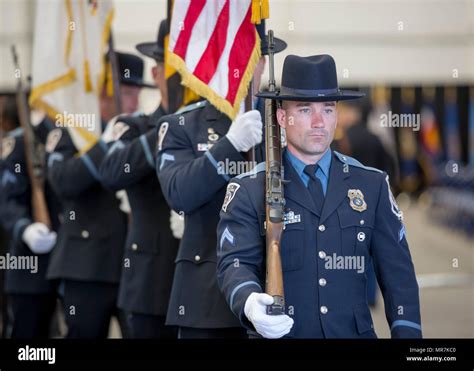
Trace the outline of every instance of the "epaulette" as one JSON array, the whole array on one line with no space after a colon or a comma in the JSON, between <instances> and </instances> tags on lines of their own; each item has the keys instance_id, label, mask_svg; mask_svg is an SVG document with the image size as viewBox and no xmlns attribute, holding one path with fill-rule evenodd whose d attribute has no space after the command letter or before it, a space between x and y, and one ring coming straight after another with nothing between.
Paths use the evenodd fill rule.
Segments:
<instances>
[{"instance_id":1,"label":"epaulette","mask_svg":"<svg viewBox=\"0 0 474 371\"><path fill-rule=\"evenodd\" d=\"M18 137L22 135L24 131L22 127L18 127L6 133L6 136L11 137Z\"/></svg>"},{"instance_id":2,"label":"epaulette","mask_svg":"<svg viewBox=\"0 0 474 371\"><path fill-rule=\"evenodd\" d=\"M242 179L249 176L254 176L258 173L265 171L265 162L260 162L262 163L257 164L253 169L245 173L243 173L237 176L236 178L238 179Z\"/></svg>"},{"instance_id":3,"label":"epaulette","mask_svg":"<svg viewBox=\"0 0 474 371\"><path fill-rule=\"evenodd\" d=\"M207 104L207 100L203 100L195 103L193 103L183 107L175 112L175 115L177 115L189 112L196 109L205 107Z\"/></svg>"},{"instance_id":4,"label":"epaulette","mask_svg":"<svg viewBox=\"0 0 474 371\"><path fill-rule=\"evenodd\" d=\"M352 166L364 169L370 171L378 172L379 173L384 173L381 170L373 167L369 167L364 165L357 160L349 156L345 155L342 154L336 151L334 151L335 154L342 163Z\"/></svg>"}]
</instances>

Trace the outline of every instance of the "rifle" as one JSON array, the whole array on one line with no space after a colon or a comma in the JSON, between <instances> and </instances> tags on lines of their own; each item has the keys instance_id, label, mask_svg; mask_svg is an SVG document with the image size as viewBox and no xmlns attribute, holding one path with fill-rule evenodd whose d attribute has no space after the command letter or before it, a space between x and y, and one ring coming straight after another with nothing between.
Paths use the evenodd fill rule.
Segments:
<instances>
[{"instance_id":1,"label":"rifle","mask_svg":"<svg viewBox=\"0 0 474 371\"><path fill-rule=\"evenodd\" d=\"M16 98L20 124L23 129L24 135L24 144L26 165L31 187L31 201L32 213L34 222L40 222L51 228L51 222L45 198L44 189L44 153L43 148L37 139L29 119L29 108L25 91L23 89L21 75L19 75L16 89ZM14 45L12 45L11 50L16 71L20 71L17 53Z\"/></svg>"},{"instance_id":2,"label":"rifle","mask_svg":"<svg viewBox=\"0 0 474 371\"><path fill-rule=\"evenodd\" d=\"M265 124L266 146L266 219L265 223L266 235L266 292L274 298L274 304L267 306L267 314L272 315L284 314L285 310L283 279L280 250L280 243L282 234L284 227L284 208L285 202L283 190L283 180L282 157L280 127L276 118L276 113L277 105L276 100L267 99L265 103ZM274 64L274 46L273 31L269 29L268 34L269 56L269 91L275 92Z\"/></svg>"}]
</instances>

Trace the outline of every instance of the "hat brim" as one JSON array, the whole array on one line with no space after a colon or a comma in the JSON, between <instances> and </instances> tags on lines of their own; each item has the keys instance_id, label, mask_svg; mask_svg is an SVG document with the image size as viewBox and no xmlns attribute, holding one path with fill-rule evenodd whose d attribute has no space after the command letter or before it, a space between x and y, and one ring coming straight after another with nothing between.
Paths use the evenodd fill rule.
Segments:
<instances>
[{"instance_id":1,"label":"hat brim","mask_svg":"<svg viewBox=\"0 0 474 371\"><path fill-rule=\"evenodd\" d=\"M157 60L161 62L164 61L164 49L158 46L159 45L155 42L147 42L143 43L140 43L135 46L138 51L142 54L149 57Z\"/></svg>"},{"instance_id":2,"label":"hat brim","mask_svg":"<svg viewBox=\"0 0 474 371\"><path fill-rule=\"evenodd\" d=\"M281 39L274 37L274 52L275 54L279 53L287 48L287 43ZM268 44L266 43L261 49L261 54L264 55L268 55L269 53L268 48Z\"/></svg>"},{"instance_id":3,"label":"hat brim","mask_svg":"<svg viewBox=\"0 0 474 371\"><path fill-rule=\"evenodd\" d=\"M311 95L280 95L278 91L276 92L269 92L267 91L259 92L256 96L261 98L286 101L298 101L317 102L340 101L358 99L364 97L365 93L349 90L339 90L339 92L334 94L318 94L317 96Z\"/></svg>"},{"instance_id":4,"label":"hat brim","mask_svg":"<svg viewBox=\"0 0 474 371\"><path fill-rule=\"evenodd\" d=\"M120 82L121 85L136 86L134 87L144 88L157 89L157 86L152 84L149 84L140 80L136 80L130 79L126 81L122 80Z\"/></svg>"}]
</instances>

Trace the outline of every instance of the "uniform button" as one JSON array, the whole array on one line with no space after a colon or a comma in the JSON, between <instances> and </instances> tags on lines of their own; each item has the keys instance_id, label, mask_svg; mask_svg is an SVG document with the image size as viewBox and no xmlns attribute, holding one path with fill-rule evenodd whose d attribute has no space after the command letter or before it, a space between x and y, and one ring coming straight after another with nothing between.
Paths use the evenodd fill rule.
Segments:
<instances>
[{"instance_id":1,"label":"uniform button","mask_svg":"<svg viewBox=\"0 0 474 371\"><path fill-rule=\"evenodd\" d=\"M360 225L364 225L365 221L363 219L361 220L360 221Z\"/></svg>"},{"instance_id":2,"label":"uniform button","mask_svg":"<svg viewBox=\"0 0 474 371\"><path fill-rule=\"evenodd\" d=\"M320 230L318 231L324 232L326 229L325 225L319 225L318 229Z\"/></svg>"},{"instance_id":3,"label":"uniform button","mask_svg":"<svg viewBox=\"0 0 474 371\"><path fill-rule=\"evenodd\" d=\"M89 233L87 230L83 230L81 233L81 236L84 238L88 238L90 234Z\"/></svg>"},{"instance_id":4,"label":"uniform button","mask_svg":"<svg viewBox=\"0 0 474 371\"><path fill-rule=\"evenodd\" d=\"M131 245L132 250L136 251L138 248L137 243L136 245L135 243Z\"/></svg>"},{"instance_id":5,"label":"uniform button","mask_svg":"<svg viewBox=\"0 0 474 371\"><path fill-rule=\"evenodd\" d=\"M320 311L322 314L326 314L328 312L328 308L326 306L322 306L320 307Z\"/></svg>"},{"instance_id":6,"label":"uniform button","mask_svg":"<svg viewBox=\"0 0 474 371\"><path fill-rule=\"evenodd\" d=\"M318 256L322 259L324 259L326 257L326 253L323 251L319 251Z\"/></svg>"},{"instance_id":7,"label":"uniform button","mask_svg":"<svg viewBox=\"0 0 474 371\"><path fill-rule=\"evenodd\" d=\"M200 259L201 259L199 255L196 255L195 257L195 261L200 261Z\"/></svg>"},{"instance_id":8,"label":"uniform button","mask_svg":"<svg viewBox=\"0 0 474 371\"><path fill-rule=\"evenodd\" d=\"M327 282L326 281L324 278L320 278L319 281L319 285L323 287L325 286Z\"/></svg>"}]
</instances>

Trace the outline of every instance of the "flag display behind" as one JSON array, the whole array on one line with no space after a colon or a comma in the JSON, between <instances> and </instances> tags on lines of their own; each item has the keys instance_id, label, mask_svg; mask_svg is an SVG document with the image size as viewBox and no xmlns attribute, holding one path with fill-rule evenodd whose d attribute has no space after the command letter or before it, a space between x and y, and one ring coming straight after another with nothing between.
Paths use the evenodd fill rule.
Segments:
<instances>
[{"instance_id":1,"label":"flag display behind","mask_svg":"<svg viewBox=\"0 0 474 371\"><path fill-rule=\"evenodd\" d=\"M30 104L33 108L43 109L56 124L67 127L74 143L79 151L84 152L96 142L101 132L101 121L99 107L99 98L105 78L106 70L104 57L106 53L113 15L112 0L91 1L81 0L57 0L59 1L37 2L33 50L32 85Z\"/></svg>"},{"instance_id":2,"label":"flag display behind","mask_svg":"<svg viewBox=\"0 0 474 371\"><path fill-rule=\"evenodd\" d=\"M174 2L169 44L169 62L181 75L183 84L211 102L218 109L233 119L238 112L242 101L247 94L248 86L252 78L254 69L260 57L260 40L254 25L251 21L252 15L252 0L184 0Z\"/></svg>"},{"instance_id":3,"label":"flag display behind","mask_svg":"<svg viewBox=\"0 0 474 371\"><path fill-rule=\"evenodd\" d=\"M165 75L168 92L168 110L171 114L194 101L201 99L196 93L189 88L181 85L181 77L177 70L170 65L169 60L169 48L168 50L170 27L172 16L173 0L168 0L167 5L167 33L164 42L165 56L164 60L165 64Z\"/></svg>"}]
</instances>

